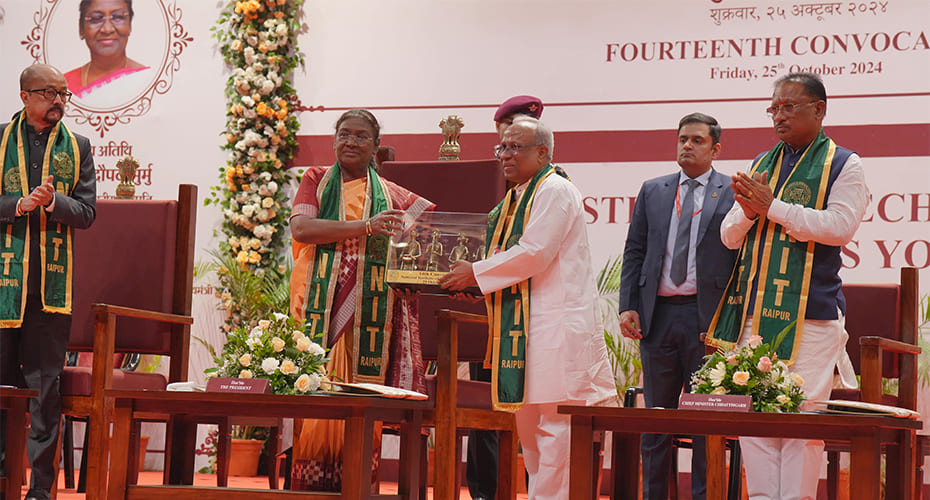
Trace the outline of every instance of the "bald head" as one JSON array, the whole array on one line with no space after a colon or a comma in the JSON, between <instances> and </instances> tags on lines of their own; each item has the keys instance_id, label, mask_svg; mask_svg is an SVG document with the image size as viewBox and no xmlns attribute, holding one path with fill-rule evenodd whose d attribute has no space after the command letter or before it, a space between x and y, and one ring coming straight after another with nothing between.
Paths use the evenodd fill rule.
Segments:
<instances>
[{"instance_id":1,"label":"bald head","mask_svg":"<svg viewBox=\"0 0 930 500\"><path fill-rule=\"evenodd\" d=\"M55 79L59 78L64 82L64 75L56 68L47 64L34 64L27 67L21 72L20 79L20 90L29 90L34 89L37 82L44 82L49 79Z\"/></svg>"}]
</instances>

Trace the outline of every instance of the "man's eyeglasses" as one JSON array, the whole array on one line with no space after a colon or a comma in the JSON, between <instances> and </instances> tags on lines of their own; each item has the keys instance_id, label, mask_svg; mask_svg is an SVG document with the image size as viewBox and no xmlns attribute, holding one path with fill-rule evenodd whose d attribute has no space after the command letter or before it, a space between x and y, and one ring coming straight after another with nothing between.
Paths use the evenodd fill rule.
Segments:
<instances>
[{"instance_id":1,"label":"man's eyeglasses","mask_svg":"<svg viewBox=\"0 0 930 500\"><path fill-rule=\"evenodd\" d=\"M780 112L786 116L790 116L799 110L801 106L822 102L819 100L796 104L792 103L788 103L776 106L771 106L765 110L766 114L771 118L773 118Z\"/></svg>"},{"instance_id":2,"label":"man's eyeglasses","mask_svg":"<svg viewBox=\"0 0 930 500\"><path fill-rule=\"evenodd\" d=\"M494 146L494 151L495 157L500 158L508 151L512 152L512 154L517 154L521 150L528 147L533 147L541 145L539 144L512 144L510 145L500 144Z\"/></svg>"},{"instance_id":3,"label":"man's eyeglasses","mask_svg":"<svg viewBox=\"0 0 930 500\"><path fill-rule=\"evenodd\" d=\"M347 143L351 141L356 144L365 144L373 139L371 137L365 134L353 134L345 132L341 132L336 135L337 141L343 143Z\"/></svg>"},{"instance_id":4,"label":"man's eyeglasses","mask_svg":"<svg viewBox=\"0 0 930 500\"><path fill-rule=\"evenodd\" d=\"M108 15L99 14L99 13L84 17L84 21L88 23L89 26L95 29L101 28L108 19L112 25L117 28L122 28L128 24L130 18L129 13L121 12Z\"/></svg>"},{"instance_id":5,"label":"man's eyeglasses","mask_svg":"<svg viewBox=\"0 0 930 500\"><path fill-rule=\"evenodd\" d=\"M54 89L48 88L44 89L40 89L26 90L26 92L33 93L38 93L42 96L49 101L53 101L57 97L61 98L62 102L68 103L73 94L69 91L58 91Z\"/></svg>"}]
</instances>

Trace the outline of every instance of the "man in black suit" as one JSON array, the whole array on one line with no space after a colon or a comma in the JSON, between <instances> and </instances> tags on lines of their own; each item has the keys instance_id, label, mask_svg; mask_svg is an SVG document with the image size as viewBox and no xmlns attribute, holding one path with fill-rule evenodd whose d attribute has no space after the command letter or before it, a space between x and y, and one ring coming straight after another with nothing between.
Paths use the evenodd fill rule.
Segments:
<instances>
[{"instance_id":1,"label":"man in black suit","mask_svg":"<svg viewBox=\"0 0 930 500\"><path fill-rule=\"evenodd\" d=\"M95 169L89 139L70 132L61 121L65 107L71 96L65 79L60 71L49 65L37 64L25 68L20 77L20 96L25 108L14 115L11 122L0 126L0 260L0 384L23 386L39 391L39 397L30 401L31 427L27 443L27 452L32 472L27 500L48 500L56 471L55 459L61 415L59 383L70 333L74 229L87 229L95 220Z\"/></svg>"},{"instance_id":2,"label":"man in black suit","mask_svg":"<svg viewBox=\"0 0 930 500\"><path fill-rule=\"evenodd\" d=\"M639 339L644 377L644 394L646 407L677 408L680 392L689 390L691 374L701 366L705 350L701 335L706 332L726 286L735 262L736 252L729 250L722 244L719 233L721 221L733 204L729 177L719 173L711 166L721 149L721 129L715 118L699 113L691 113L679 121L677 156L680 172L648 180L643 185L636 199L623 257L620 298L620 326L624 336ZM671 455L670 450L671 436L662 434L645 434L642 443L643 500L665 500L667 496ZM692 458L692 498L704 500L706 491L703 438L695 437Z\"/></svg>"}]
</instances>

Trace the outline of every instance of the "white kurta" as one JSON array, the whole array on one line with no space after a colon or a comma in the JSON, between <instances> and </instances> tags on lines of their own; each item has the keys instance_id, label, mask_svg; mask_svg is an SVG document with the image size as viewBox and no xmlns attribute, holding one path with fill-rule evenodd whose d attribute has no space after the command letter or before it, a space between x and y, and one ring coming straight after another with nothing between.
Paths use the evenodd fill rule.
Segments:
<instances>
[{"instance_id":1,"label":"white kurta","mask_svg":"<svg viewBox=\"0 0 930 500\"><path fill-rule=\"evenodd\" d=\"M596 286L586 231L581 193L571 182L557 175L551 175L539 185L526 227L519 243L508 250L472 265L480 290L485 294L503 289L531 277L530 315L526 350L526 404L571 401L598 402L616 395L601 324L596 313Z\"/></svg>"}]
</instances>

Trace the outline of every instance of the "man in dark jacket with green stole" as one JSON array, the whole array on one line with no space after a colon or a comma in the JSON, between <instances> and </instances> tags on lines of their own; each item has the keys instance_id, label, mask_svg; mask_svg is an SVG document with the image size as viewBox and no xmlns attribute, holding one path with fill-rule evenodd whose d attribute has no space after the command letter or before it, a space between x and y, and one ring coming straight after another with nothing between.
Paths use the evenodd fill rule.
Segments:
<instances>
[{"instance_id":1,"label":"man in dark jacket with green stole","mask_svg":"<svg viewBox=\"0 0 930 500\"><path fill-rule=\"evenodd\" d=\"M0 384L21 386L39 391L39 397L30 401L31 426L26 450L33 472L26 500L47 500L55 477L55 459L61 413L59 382L70 334L73 272L74 229L86 229L93 223L96 213L95 169L89 139L70 132L61 120L71 95L61 72L49 65L35 64L25 69L20 76L20 96L25 108L14 115L11 122L0 127L0 320Z\"/></svg>"},{"instance_id":2,"label":"man in dark jacket with green stole","mask_svg":"<svg viewBox=\"0 0 930 500\"><path fill-rule=\"evenodd\" d=\"M736 268L709 330L707 344L727 348L746 343L750 335L760 335L769 344L787 326L790 332L778 348L778 358L788 364L793 379L801 383L808 400L828 399L833 383L834 367L838 367L845 384L855 384L846 352L845 303L841 290L841 248L853 238L868 205L869 194L859 156L829 139L821 128L828 101L822 79L811 73L791 73L777 80L771 106L767 110L781 143L754 160L749 175L739 172L732 180L735 203L721 225L721 239L728 248L740 250ZM815 499L824 442L770 438L741 438L749 494L752 499Z\"/></svg>"}]
</instances>

